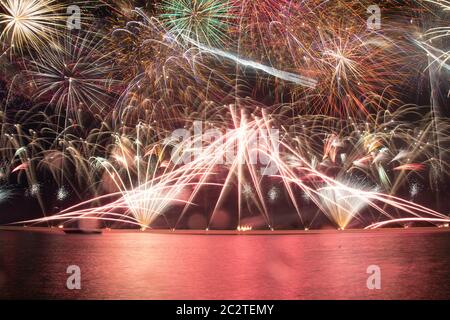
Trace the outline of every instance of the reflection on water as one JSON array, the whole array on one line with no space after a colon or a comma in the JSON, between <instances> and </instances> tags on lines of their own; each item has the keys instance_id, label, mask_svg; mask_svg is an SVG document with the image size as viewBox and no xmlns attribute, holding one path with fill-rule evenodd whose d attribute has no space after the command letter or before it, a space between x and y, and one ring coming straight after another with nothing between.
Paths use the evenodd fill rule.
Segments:
<instances>
[{"instance_id":1,"label":"reflection on water","mask_svg":"<svg viewBox=\"0 0 450 320\"><path fill-rule=\"evenodd\" d=\"M107 233L100 236L66 235L61 233L23 232L0 231L0 298L65 298L162 299L343 299L351 298L366 299L380 298L385 299L450 299L450 232L414 231L399 230L393 231L347 233L340 232L296 235L269 235L247 236L217 235L212 236L177 234ZM70 265L80 265L82 289L73 291L66 289L66 268ZM381 267L382 290L368 290L366 285L367 275L366 270L369 265L377 265Z\"/></svg>"}]
</instances>

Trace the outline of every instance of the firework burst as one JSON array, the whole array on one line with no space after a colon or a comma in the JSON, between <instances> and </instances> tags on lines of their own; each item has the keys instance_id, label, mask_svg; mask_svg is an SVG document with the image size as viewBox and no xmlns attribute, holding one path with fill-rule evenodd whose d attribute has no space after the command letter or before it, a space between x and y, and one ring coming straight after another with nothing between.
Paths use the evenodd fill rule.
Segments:
<instances>
[{"instance_id":1,"label":"firework burst","mask_svg":"<svg viewBox=\"0 0 450 320\"><path fill-rule=\"evenodd\" d=\"M60 114L64 115L73 114L79 109L87 109L93 112L101 112L109 105L108 101L112 91L113 83L110 76L113 70L112 65L107 55L104 55L99 47L103 44L95 34L88 33L84 36L68 35L62 39L62 49L58 47L46 47L38 57L30 61L30 69L31 85L36 88L34 98L38 101L45 101L49 105L54 105Z\"/></svg>"},{"instance_id":2,"label":"firework burst","mask_svg":"<svg viewBox=\"0 0 450 320\"><path fill-rule=\"evenodd\" d=\"M3 30L0 36L0 39L7 42L16 49L22 51L26 48L31 48L38 51L52 43L53 37L61 32L66 22L66 17L63 13L65 8L64 4L60 4L53 0L2 0L0 4L5 13L0 13L0 25L3 25Z\"/></svg>"},{"instance_id":3,"label":"firework burst","mask_svg":"<svg viewBox=\"0 0 450 320\"><path fill-rule=\"evenodd\" d=\"M227 32L231 22L232 16L230 12L231 8L231 3L227 0L164 0L161 5L162 13L160 17L167 27L169 32L175 36L179 40L184 41L184 38L190 38L202 43L218 46L223 45L225 41L229 40Z\"/></svg>"}]
</instances>

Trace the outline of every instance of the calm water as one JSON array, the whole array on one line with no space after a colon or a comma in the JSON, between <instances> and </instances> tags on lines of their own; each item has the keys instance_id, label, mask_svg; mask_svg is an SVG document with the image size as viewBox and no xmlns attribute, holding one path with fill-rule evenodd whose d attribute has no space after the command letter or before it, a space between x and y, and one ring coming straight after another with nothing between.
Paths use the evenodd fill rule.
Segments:
<instances>
[{"instance_id":1,"label":"calm water","mask_svg":"<svg viewBox=\"0 0 450 320\"><path fill-rule=\"evenodd\" d=\"M212 236L175 234L107 233L98 236L70 235L56 233L0 231L0 298L97 298L128 299L132 298L159 299L338 299L354 298L363 299L402 299L413 298L450 299L450 232L414 231L393 231L346 233L339 232L299 235L266 235L250 236L216 235ZM66 266L75 264L81 268L82 290L74 291L66 290ZM368 290L366 286L367 275L366 270L369 265L378 265L381 269L381 290Z\"/></svg>"}]
</instances>

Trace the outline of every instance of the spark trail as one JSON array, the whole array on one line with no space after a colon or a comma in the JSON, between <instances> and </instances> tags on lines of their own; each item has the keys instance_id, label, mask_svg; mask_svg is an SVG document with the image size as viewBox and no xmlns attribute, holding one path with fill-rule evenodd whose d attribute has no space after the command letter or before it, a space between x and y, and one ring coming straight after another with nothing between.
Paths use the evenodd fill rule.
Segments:
<instances>
[{"instance_id":1,"label":"spark trail","mask_svg":"<svg viewBox=\"0 0 450 320\"><path fill-rule=\"evenodd\" d=\"M199 43L192 39L185 37L186 41L192 44L202 51L215 55L231 60L240 65L262 71L277 78L287 81L291 82L310 88L314 89L317 84L317 80L289 72L280 70L254 61L241 58L236 55L232 53L228 52L215 48L209 47Z\"/></svg>"}]
</instances>

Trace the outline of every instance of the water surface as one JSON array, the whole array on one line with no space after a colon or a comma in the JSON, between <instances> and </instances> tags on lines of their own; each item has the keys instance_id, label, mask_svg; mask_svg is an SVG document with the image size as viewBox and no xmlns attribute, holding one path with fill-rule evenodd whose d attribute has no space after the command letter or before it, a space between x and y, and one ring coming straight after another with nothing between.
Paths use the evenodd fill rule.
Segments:
<instances>
[{"instance_id":1,"label":"water surface","mask_svg":"<svg viewBox=\"0 0 450 320\"><path fill-rule=\"evenodd\" d=\"M425 230L421 231L393 230L372 232L332 232L290 235L205 235L110 232L95 236L79 235L67 235L60 232L0 231L0 298L101 299L349 299L450 299L450 232ZM66 270L69 265L78 265L81 269L81 279L82 289L71 291L66 288ZM378 265L381 269L381 290L369 290L365 284L368 276L366 272L368 265Z\"/></svg>"}]
</instances>

